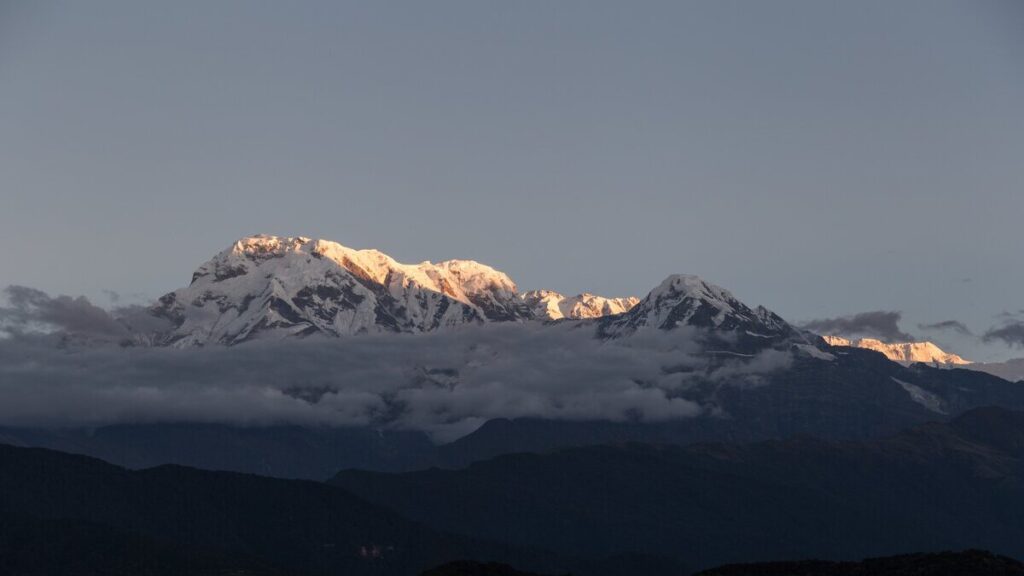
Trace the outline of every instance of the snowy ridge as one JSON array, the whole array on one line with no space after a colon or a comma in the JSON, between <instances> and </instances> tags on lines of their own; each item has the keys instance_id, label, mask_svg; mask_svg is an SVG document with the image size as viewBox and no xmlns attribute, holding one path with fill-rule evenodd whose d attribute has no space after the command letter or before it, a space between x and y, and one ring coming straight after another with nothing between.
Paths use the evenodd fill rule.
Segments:
<instances>
[{"instance_id":1,"label":"snowy ridge","mask_svg":"<svg viewBox=\"0 0 1024 576\"><path fill-rule=\"evenodd\" d=\"M866 338L850 340L840 336L822 336L830 346L853 347L872 350L882 353L891 360L907 364L918 362L943 364L948 365L965 365L973 363L955 354L946 352L933 343L928 341L918 342L908 342L886 343L876 339Z\"/></svg>"},{"instance_id":2,"label":"snowy ridge","mask_svg":"<svg viewBox=\"0 0 1024 576\"><path fill-rule=\"evenodd\" d=\"M520 298L528 307L533 317L554 320L567 318L572 319L585 319L620 314L632 309L640 300L634 297L608 298L587 293L580 294L575 296L566 296L550 290L533 290L521 294Z\"/></svg>"},{"instance_id":3,"label":"snowy ridge","mask_svg":"<svg viewBox=\"0 0 1024 576\"><path fill-rule=\"evenodd\" d=\"M634 297L610 298L585 293L570 297L546 289L520 293L509 275L469 259L404 264L377 250L356 250L328 240L260 235L241 239L200 266L193 275L190 285L165 295L153 309L155 315L169 320L174 327L161 341L164 345L189 346L212 344L232 345L254 339L346 335L377 332L420 333L479 323L565 320L596 321L597 334L604 339L626 336L645 326L668 330L684 325L726 336L746 352L774 345L798 333L783 319L763 307L750 308L724 289L692 275L671 275L641 300Z\"/></svg>"},{"instance_id":4,"label":"snowy ridge","mask_svg":"<svg viewBox=\"0 0 1024 576\"><path fill-rule=\"evenodd\" d=\"M190 285L161 297L153 313L170 320L175 327L164 343L179 346L240 343L258 337L277 338L318 334L336 336L370 332L423 332L473 323L596 317L625 311L638 301L634 298L611 299L587 294L569 298L547 290L519 294L516 285L506 274L472 260L451 260L435 263L404 264L377 250L355 250L327 240L259 235L241 239L196 269Z\"/></svg>"}]
</instances>

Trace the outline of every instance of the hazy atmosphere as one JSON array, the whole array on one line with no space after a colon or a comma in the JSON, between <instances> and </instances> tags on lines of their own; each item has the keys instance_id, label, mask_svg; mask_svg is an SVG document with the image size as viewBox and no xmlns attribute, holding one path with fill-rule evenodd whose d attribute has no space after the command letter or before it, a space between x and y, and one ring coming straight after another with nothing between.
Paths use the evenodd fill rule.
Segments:
<instances>
[{"instance_id":1,"label":"hazy atmosphere","mask_svg":"<svg viewBox=\"0 0 1024 576\"><path fill-rule=\"evenodd\" d=\"M1024 5L1015 1L796 2L320 3L101 2L0 2L0 170L4 175L0 216L0 285L19 284L56 294L85 295L98 304L144 302L188 283L194 268L241 236L262 233L323 237L356 248L376 247L405 262L473 258L508 273L522 288L642 296L671 272L696 273L797 323L865 313L902 312L861 318L882 321L881 330L930 339L977 361L1020 355L1020 311L1024 306L1020 229L1024 206L1024 33Z\"/></svg>"}]
</instances>

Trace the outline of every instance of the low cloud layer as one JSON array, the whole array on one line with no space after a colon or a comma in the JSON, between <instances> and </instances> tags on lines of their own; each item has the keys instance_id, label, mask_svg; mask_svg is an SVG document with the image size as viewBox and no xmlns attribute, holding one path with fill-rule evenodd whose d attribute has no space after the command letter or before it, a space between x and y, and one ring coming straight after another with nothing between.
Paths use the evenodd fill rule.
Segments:
<instances>
[{"instance_id":1,"label":"low cloud layer","mask_svg":"<svg viewBox=\"0 0 1024 576\"><path fill-rule=\"evenodd\" d=\"M770 350L752 358L710 359L702 353L700 333L683 329L643 333L616 342L594 339L592 325L491 324L421 335L372 335L185 349L122 345L140 339L131 322L150 322L142 309L118 309L113 315L81 298L49 297L39 291L17 288L8 291L8 305L0 310L0 319L8 335L0 340L0 426L96 426L117 423L178 422L214 422L254 426L276 424L359 426L421 430L444 442L470 432L488 419L530 417L570 420L660 421L698 416L707 408L682 396L698 381L726 386L761 386L766 374L790 365L790 353ZM30 329L43 324L56 330Z\"/></svg>"},{"instance_id":2,"label":"low cloud layer","mask_svg":"<svg viewBox=\"0 0 1024 576\"><path fill-rule=\"evenodd\" d=\"M967 336L974 335L969 328L962 322L955 320L947 320L928 324L918 324L919 329L931 331L952 331L959 334Z\"/></svg>"},{"instance_id":3,"label":"low cloud layer","mask_svg":"<svg viewBox=\"0 0 1024 576\"><path fill-rule=\"evenodd\" d=\"M888 342L913 340L912 336L898 328L902 315L899 311L870 311L847 316L833 318L813 320L804 324L804 328L819 334L840 336L850 338L869 337Z\"/></svg>"}]
</instances>

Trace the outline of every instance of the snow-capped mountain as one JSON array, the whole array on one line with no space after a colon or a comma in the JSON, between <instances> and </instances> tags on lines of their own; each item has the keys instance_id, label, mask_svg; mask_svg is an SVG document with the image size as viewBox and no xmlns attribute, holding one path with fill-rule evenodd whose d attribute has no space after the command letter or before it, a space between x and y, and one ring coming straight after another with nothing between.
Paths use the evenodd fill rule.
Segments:
<instances>
[{"instance_id":1,"label":"snow-capped mountain","mask_svg":"<svg viewBox=\"0 0 1024 576\"><path fill-rule=\"evenodd\" d=\"M153 312L173 322L174 329L164 342L178 346L201 345L211 343L234 344L259 337L282 337L320 334L337 336L368 332L425 332L456 325L489 322L586 318L621 313L636 303L636 298L605 298L588 294L570 297L544 290L519 294L516 285L506 274L472 260L452 260L436 263L403 264L376 250L355 250L327 240L260 235L241 239L196 269L190 285L163 296Z\"/></svg>"},{"instance_id":2,"label":"snow-capped mountain","mask_svg":"<svg viewBox=\"0 0 1024 576\"><path fill-rule=\"evenodd\" d=\"M523 293L520 298L527 305L532 317L554 320L567 318L572 319L580 319L595 318L623 313L634 307L640 300L635 297L608 298L588 293L584 293L574 296L566 296L550 290L534 290Z\"/></svg>"},{"instance_id":3,"label":"snow-capped mountain","mask_svg":"<svg viewBox=\"0 0 1024 576\"><path fill-rule=\"evenodd\" d=\"M853 347L873 350L882 353L891 360L907 364L919 362L948 365L965 365L972 363L955 354L946 352L930 341L886 343L873 338L849 339L837 336L825 335L824 339L831 346Z\"/></svg>"},{"instance_id":4,"label":"snow-capped mountain","mask_svg":"<svg viewBox=\"0 0 1024 576\"><path fill-rule=\"evenodd\" d=\"M674 275L667 278L634 307L621 315L608 317L602 320L599 330L603 337L613 338L629 335L644 327L649 327L667 330L682 326L687 326L737 334L745 339L762 339L767 342L796 335L796 331L783 319L764 307L750 308L726 290L692 275Z\"/></svg>"}]
</instances>

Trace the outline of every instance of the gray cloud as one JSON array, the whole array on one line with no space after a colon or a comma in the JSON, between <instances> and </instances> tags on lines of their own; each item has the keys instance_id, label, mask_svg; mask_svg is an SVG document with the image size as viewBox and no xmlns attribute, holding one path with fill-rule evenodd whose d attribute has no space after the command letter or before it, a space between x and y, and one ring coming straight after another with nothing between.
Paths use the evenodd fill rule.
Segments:
<instances>
[{"instance_id":1,"label":"gray cloud","mask_svg":"<svg viewBox=\"0 0 1024 576\"><path fill-rule=\"evenodd\" d=\"M898 325L902 315L900 311L870 311L847 316L825 319L818 319L805 323L803 327L819 334L836 335L846 337L873 337L887 342L913 340L913 336L902 331Z\"/></svg>"},{"instance_id":2,"label":"gray cloud","mask_svg":"<svg viewBox=\"0 0 1024 576\"><path fill-rule=\"evenodd\" d=\"M988 342L1001 341L1009 346L1017 346L1024 347L1024 321L1016 320L1007 320L1000 326L991 328L984 333L982 337L983 341Z\"/></svg>"},{"instance_id":3,"label":"gray cloud","mask_svg":"<svg viewBox=\"0 0 1024 576\"><path fill-rule=\"evenodd\" d=\"M918 324L918 329L933 331L939 331L950 330L963 335L973 335L969 328L962 322L955 320L946 320L928 324Z\"/></svg>"},{"instance_id":4,"label":"gray cloud","mask_svg":"<svg viewBox=\"0 0 1024 576\"><path fill-rule=\"evenodd\" d=\"M143 344L152 342L152 336L170 328L169 321L153 316L146 307L137 305L121 306L109 311L95 305L84 297L57 296L52 297L37 289L13 285L2 290L7 304L0 308L0 332L19 334L37 332L58 334L63 337L81 341L104 341L124 343Z\"/></svg>"},{"instance_id":5,"label":"gray cloud","mask_svg":"<svg viewBox=\"0 0 1024 576\"><path fill-rule=\"evenodd\" d=\"M696 378L716 386L750 386L763 382L763 375L790 365L790 353L770 350L753 357L709 358L703 354L700 332L686 329L644 331L627 340L603 341L593 337L593 325L567 324L547 325L510 323L467 327L421 335L378 335L251 343L239 346L180 349L141 346L124 348L103 340L97 344L54 347L64 334L19 330L0 340L0 426L91 426L131 422L214 422L253 426L286 423L306 425L359 426L421 430L444 442L470 432L490 418L532 417L568 420L659 421L698 416L706 410L701 404L681 397ZM22 323L41 322L85 332L121 337L131 325L123 315L116 318L80 299L47 298L40 292L15 291L14 303L3 314ZM144 308L127 311L147 320Z\"/></svg>"},{"instance_id":6,"label":"gray cloud","mask_svg":"<svg viewBox=\"0 0 1024 576\"><path fill-rule=\"evenodd\" d=\"M124 293L109 289L103 289L102 292L111 305L122 306L128 304L134 304L147 302L153 300L145 294L140 292Z\"/></svg>"},{"instance_id":7,"label":"gray cloud","mask_svg":"<svg viewBox=\"0 0 1024 576\"><path fill-rule=\"evenodd\" d=\"M110 338L129 337L128 329L112 317L107 311L92 304L84 297L57 296L52 298L40 290L22 286L9 286L3 291L9 305L0 309L0 326L10 331L21 331L47 327L71 333Z\"/></svg>"}]
</instances>

